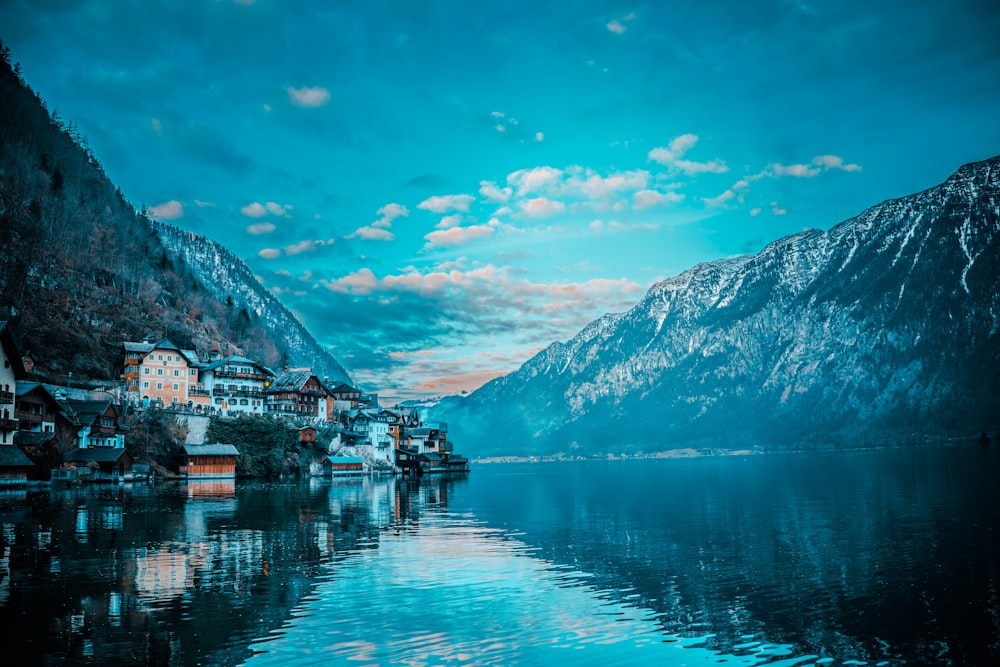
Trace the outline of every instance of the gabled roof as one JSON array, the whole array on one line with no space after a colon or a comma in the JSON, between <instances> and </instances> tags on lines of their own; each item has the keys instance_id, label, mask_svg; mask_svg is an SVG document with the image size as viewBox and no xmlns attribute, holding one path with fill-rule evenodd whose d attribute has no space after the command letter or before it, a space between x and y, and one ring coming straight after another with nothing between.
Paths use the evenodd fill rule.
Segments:
<instances>
[{"instance_id":1,"label":"gabled roof","mask_svg":"<svg viewBox=\"0 0 1000 667\"><path fill-rule=\"evenodd\" d=\"M0 445L0 467L30 467L34 465L32 461L16 446L12 445Z\"/></svg>"},{"instance_id":2,"label":"gabled roof","mask_svg":"<svg viewBox=\"0 0 1000 667\"><path fill-rule=\"evenodd\" d=\"M254 366L260 369L266 374L274 376L276 374L268 368L257 362L245 357L239 356L230 356L210 362L202 368L206 371L214 371L219 367L230 363L247 364Z\"/></svg>"},{"instance_id":3,"label":"gabled roof","mask_svg":"<svg viewBox=\"0 0 1000 667\"><path fill-rule=\"evenodd\" d=\"M66 412L73 416L82 425L87 425L91 424L98 418L104 415L110 406L116 417L119 417L118 409L110 398L102 400L90 400L86 401L74 400L65 400L60 402Z\"/></svg>"},{"instance_id":4,"label":"gabled roof","mask_svg":"<svg viewBox=\"0 0 1000 667\"><path fill-rule=\"evenodd\" d=\"M18 431L14 433L13 441L15 445L39 446L56 437L55 433L51 431Z\"/></svg>"},{"instance_id":5,"label":"gabled roof","mask_svg":"<svg viewBox=\"0 0 1000 667\"><path fill-rule=\"evenodd\" d=\"M116 462L123 456L129 454L125 448L102 447L94 447L90 448L76 449L64 456L64 461L72 463L82 463L95 462L99 463L108 462Z\"/></svg>"},{"instance_id":6,"label":"gabled roof","mask_svg":"<svg viewBox=\"0 0 1000 667\"><path fill-rule=\"evenodd\" d=\"M286 372L279 374L272 382L268 390L269 393L288 391L301 391L308 382L314 376L310 370L299 370Z\"/></svg>"},{"instance_id":7,"label":"gabled roof","mask_svg":"<svg viewBox=\"0 0 1000 667\"><path fill-rule=\"evenodd\" d=\"M334 383L328 387L331 392L355 392L361 394L360 390L342 381L337 381L339 382Z\"/></svg>"},{"instance_id":8,"label":"gabled roof","mask_svg":"<svg viewBox=\"0 0 1000 667\"><path fill-rule=\"evenodd\" d=\"M233 444L207 444L203 445L187 444L182 445L181 449L184 454L195 456L208 456L212 455L219 456L226 456L228 455L237 456L241 455L239 451Z\"/></svg>"},{"instance_id":9,"label":"gabled roof","mask_svg":"<svg viewBox=\"0 0 1000 667\"><path fill-rule=\"evenodd\" d=\"M6 321L0 321L0 345L14 373L15 380L26 378L27 373L23 365L22 359L18 351Z\"/></svg>"}]
</instances>

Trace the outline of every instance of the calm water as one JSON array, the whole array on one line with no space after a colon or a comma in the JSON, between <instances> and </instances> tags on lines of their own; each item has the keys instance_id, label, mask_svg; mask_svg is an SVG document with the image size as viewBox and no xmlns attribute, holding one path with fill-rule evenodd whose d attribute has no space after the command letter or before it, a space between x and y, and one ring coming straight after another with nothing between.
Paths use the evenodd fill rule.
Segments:
<instances>
[{"instance_id":1,"label":"calm water","mask_svg":"<svg viewBox=\"0 0 1000 667\"><path fill-rule=\"evenodd\" d=\"M388 478L335 483L145 485L0 492L0 638L32 664L254 665L759 665L1000 665L1000 450L986 448L932 447L819 455L787 455L679 460L479 465L466 479L435 479L414 483Z\"/></svg>"}]
</instances>

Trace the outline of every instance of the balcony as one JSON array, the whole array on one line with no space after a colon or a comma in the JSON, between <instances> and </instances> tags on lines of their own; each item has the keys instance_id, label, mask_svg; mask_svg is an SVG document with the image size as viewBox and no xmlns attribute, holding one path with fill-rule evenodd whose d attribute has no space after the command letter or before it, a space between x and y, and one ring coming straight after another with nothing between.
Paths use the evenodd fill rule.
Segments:
<instances>
[{"instance_id":1,"label":"balcony","mask_svg":"<svg viewBox=\"0 0 1000 667\"><path fill-rule=\"evenodd\" d=\"M209 391L204 387L189 387L188 392L189 396L209 396Z\"/></svg>"},{"instance_id":2,"label":"balcony","mask_svg":"<svg viewBox=\"0 0 1000 667\"><path fill-rule=\"evenodd\" d=\"M0 391L0 404L7 404L14 403L14 393L9 391Z\"/></svg>"},{"instance_id":3,"label":"balcony","mask_svg":"<svg viewBox=\"0 0 1000 667\"><path fill-rule=\"evenodd\" d=\"M265 382L270 378L266 374L250 372L252 373L241 372L223 368L219 368L214 371L215 376L218 378L224 378L245 379Z\"/></svg>"},{"instance_id":4,"label":"balcony","mask_svg":"<svg viewBox=\"0 0 1000 667\"><path fill-rule=\"evenodd\" d=\"M19 424L18 420L5 417L1 417L0 420L0 431L5 432L15 431L19 429Z\"/></svg>"},{"instance_id":5,"label":"balcony","mask_svg":"<svg viewBox=\"0 0 1000 667\"><path fill-rule=\"evenodd\" d=\"M16 413L17 422L19 420L22 429L28 429L32 426L39 425L43 422L43 416L40 414L34 414L20 411Z\"/></svg>"}]
</instances>

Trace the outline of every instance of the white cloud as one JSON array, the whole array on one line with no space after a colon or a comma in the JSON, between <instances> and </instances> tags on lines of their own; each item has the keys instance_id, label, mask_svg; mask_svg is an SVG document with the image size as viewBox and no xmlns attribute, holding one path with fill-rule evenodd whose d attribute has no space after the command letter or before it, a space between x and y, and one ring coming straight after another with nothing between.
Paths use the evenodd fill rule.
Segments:
<instances>
[{"instance_id":1,"label":"white cloud","mask_svg":"<svg viewBox=\"0 0 1000 667\"><path fill-rule=\"evenodd\" d=\"M439 229L447 229L459 226L462 221L462 216L459 214L453 214L442 218L440 222L435 226Z\"/></svg>"},{"instance_id":2,"label":"white cloud","mask_svg":"<svg viewBox=\"0 0 1000 667\"><path fill-rule=\"evenodd\" d=\"M293 208L289 205L283 205L273 202L267 202L266 207L268 211L273 215L278 216L285 216L288 211Z\"/></svg>"},{"instance_id":3,"label":"white cloud","mask_svg":"<svg viewBox=\"0 0 1000 667\"><path fill-rule=\"evenodd\" d=\"M559 183L563 176L563 171L549 166L542 166L534 168L518 170L509 174L507 178L507 184L516 188L518 195L524 195L542 191Z\"/></svg>"},{"instance_id":4,"label":"white cloud","mask_svg":"<svg viewBox=\"0 0 1000 667\"><path fill-rule=\"evenodd\" d=\"M256 223L248 226L246 230L249 233L253 235L259 235L272 233L276 228L275 224L268 222L263 222L261 223Z\"/></svg>"},{"instance_id":5,"label":"white cloud","mask_svg":"<svg viewBox=\"0 0 1000 667\"><path fill-rule=\"evenodd\" d=\"M857 164L845 164L841 157L834 155L823 155L814 157L812 162L816 165L821 166L826 169L837 169L850 172L860 171L861 167Z\"/></svg>"},{"instance_id":6,"label":"white cloud","mask_svg":"<svg viewBox=\"0 0 1000 667\"><path fill-rule=\"evenodd\" d=\"M396 238L392 232L385 228L372 226L366 226L358 229L353 233L347 236L348 239L359 238L363 240L392 241Z\"/></svg>"},{"instance_id":7,"label":"white cloud","mask_svg":"<svg viewBox=\"0 0 1000 667\"><path fill-rule=\"evenodd\" d=\"M322 87L304 87L300 88L288 87L287 92L291 103L297 106L309 108L314 108L322 106L328 103L330 99L330 94L328 90Z\"/></svg>"},{"instance_id":8,"label":"white cloud","mask_svg":"<svg viewBox=\"0 0 1000 667\"><path fill-rule=\"evenodd\" d=\"M254 202L245 206L240 209L241 213L249 217L255 218L264 217L267 213L267 209L261 204L257 202Z\"/></svg>"},{"instance_id":9,"label":"white cloud","mask_svg":"<svg viewBox=\"0 0 1000 667\"><path fill-rule=\"evenodd\" d=\"M372 223L372 227L383 228L389 228L394 220L400 217L404 217L409 215L408 209L402 205L394 203L390 203L378 209L377 214L381 217Z\"/></svg>"},{"instance_id":10,"label":"white cloud","mask_svg":"<svg viewBox=\"0 0 1000 667\"><path fill-rule=\"evenodd\" d=\"M542 218L562 213L567 208L563 202L548 199L544 197L539 197L520 202L520 208L523 215L530 218Z\"/></svg>"},{"instance_id":11,"label":"white cloud","mask_svg":"<svg viewBox=\"0 0 1000 667\"><path fill-rule=\"evenodd\" d=\"M722 206L726 202L736 197L736 194L733 189L727 189L718 196L710 198L703 198L704 203L708 206L714 208Z\"/></svg>"},{"instance_id":12,"label":"white cloud","mask_svg":"<svg viewBox=\"0 0 1000 667\"><path fill-rule=\"evenodd\" d=\"M372 294L378 286L379 281L371 270L367 268L362 268L346 276L333 281L320 281L328 289L337 293L358 295L363 296Z\"/></svg>"},{"instance_id":13,"label":"white cloud","mask_svg":"<svg viewBox=\"0 0 1000 667\"><path fill-rule=\"evenodd\" d=\"M605 26L609 31L616 34L621 34L625 32L627 28L622 23L617 20L612 20Z\"/></svg>"},{"instance_id":14,"label":"white cloud","mask_svg":"<svg viewBox=\"0 0 1000 667\"><path fill-rule=\"evenodd\" d=\"M277 258L281 255L281 251L277 249L273 248L266 248L261 250L257 253L259 257L269 260Z\"/></svg>"},{"instance_id":15,"label":"white cloud","mask_svg":"<svg viewBox=\"0 0 1000 667\"><path fill-rule=\"evenodd\" d=\"M468 212L470 205L474 202L474 198L470 195L461 194L457 195L453 195L433 196L425 200L418 205L418 208L436 213L443 213L453 210Z\"/></svg>"},{"instance_id":16,"label":"white cloud","mask_svg":"<svg viewBox=\"0 0 1000 667\"><path fill-rule=\"evenodd\" d=\"M542 132L536 132L534 139L535 141L540 143L544 141L544 133Z\"/></svg>"},{"instance_id":17,"label":"white cloud","mask_svg":"<svg viewBox=\"0 0 1000 667\"><path fill-rule=\"evenodd\" d=\"M790 165L772 164L771 169L776 176L790 176L800 178L808 178L819 174L821 170L819 168L804 164L794 164Z\"/></svg>"},{"instance_id":18,"label":"white cloud","mask_svg":"<svg viewBox=\"0 0 1000 667\"><path fill-rule=\"evenodd\" d=\"M779 207L778 202L774 201L770 203L772 208L771 210L772 214L776 216L782 216L787 214L787 209Z\"/></svg>"},{"instance_id":19,"label":"white cloud","mask_svg":"<svg viewBox=\"0 0 1000 667\"><path fill-rule=\"evenodd\" d=\"M648 159L680 171L688 175L693 175L699 173L724 173L729 170L724 161L716 159L706 162L700 162L682 159L685 154L696 145L699 139L697 135L688 133L675 138L665 147L657 147L648 152Z\"/></svg>"},{"instance_id":20,"label":"white cloud","mask_svg":"<svg viewBox=\"0 0 1000 667\"><path fill-rule=\"evenodd\" d=\"M759 207L755 207L749 211L749 213L751 217L755 217L759 215L762 211L763 210Z\"/></svg>"},{"instance_id":21,"label":"white cloud","mask_svg":"<svg viewBox=\"0 0 1000 667\"><path fill-rule=\"evenodd\" d=\"M423 237L427 242L424 248L439 247L453 247L467 244L475 240L491 236L495 230L493 226L487 225L478 225L467 227L454 227L430 232Z\"/></svg>"},{"instance_id":22,"label":"white cloud","mask_svg":"<svg viewBox=\"0 0 1000 667\"><path fill-rule=\"evenodd\" d=\"M202 201L195 199L194 202L198 207L203 208L208 208L215 207L215 203L204 201Z\"/></svg>"},{"instance_id":23,"label":"white cloud","mask_svg":"<svg viewBox=\"0 0 1000 667\"><path fill-rule=\"evenodd\" d=\"M674 192L663 193L655 190L645 189L637 191L633 195L633 209L637 211L643 210L657 206L678 203L684 199L685 195Z\"/></svg>"},{"instance_id":24,"label":"white cloud","mask_svg":"<svg viewBox=\"0 0 1000 667\"><path fill-rule=\"evenodd\" d=\"M182 203L176 200L171 200L152 207L147 211L148 215L154 218L162 220L172 220L184 217L184 212Z\"/></svg>"},{"instance_id":25,"label":"white cloud","mask_svg":"<svg viewBox=\"0 0 1000 667\"><path fill-rule=\"evenodd\" d=\"M624 190L640 190L646 188L650 175L648 171L642 170L628 171L610 175L605 177L587 170L583 176L574 176L568 180L566 185L569 190L577 190L589 199L606 199Z\"/></svg>"},{"instance_id":26,"label":"white cloud","mask_svg":"<svg viewBox=\"0 0 1000 667\"><path fill-rule=\"evenodd\" d=\"M284 248L285 254L289 256L300 254L304 252L311 252L321 248L336 243L333 238L328 240L304 240Z\"/></svg>"},{"instance_id":27,"label":"white cloud","mask_svg":"<svg viewBox=\"0 0 1000 667\"><path fill-rule=\"evenodd\" d=\"M499 203L503 203L508 201L512 195L512 188L506 187L501 189L495 182L484 180L480 182L479 194L492 202Z\"/></svg>"}]
</instances>

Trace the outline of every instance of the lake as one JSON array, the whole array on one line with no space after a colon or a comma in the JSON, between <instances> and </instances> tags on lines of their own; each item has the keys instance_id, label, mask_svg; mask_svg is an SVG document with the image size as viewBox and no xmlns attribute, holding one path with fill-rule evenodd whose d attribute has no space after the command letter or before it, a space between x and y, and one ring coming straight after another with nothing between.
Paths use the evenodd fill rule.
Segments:
<instances>
[{"instance_id":1,"label":"lake","mask_svg":"<svg viewBox=\"0 0 1000 667\"><path fill-rule=\"evenodd\" d=\"M0 491L0 639L27 664L106 665L641 665L991 665L1000 664L1000 452L994 447L944 446L831 453L476 465L467 477L273 483L166 483Z\"/></svg>"}]
</instances>

